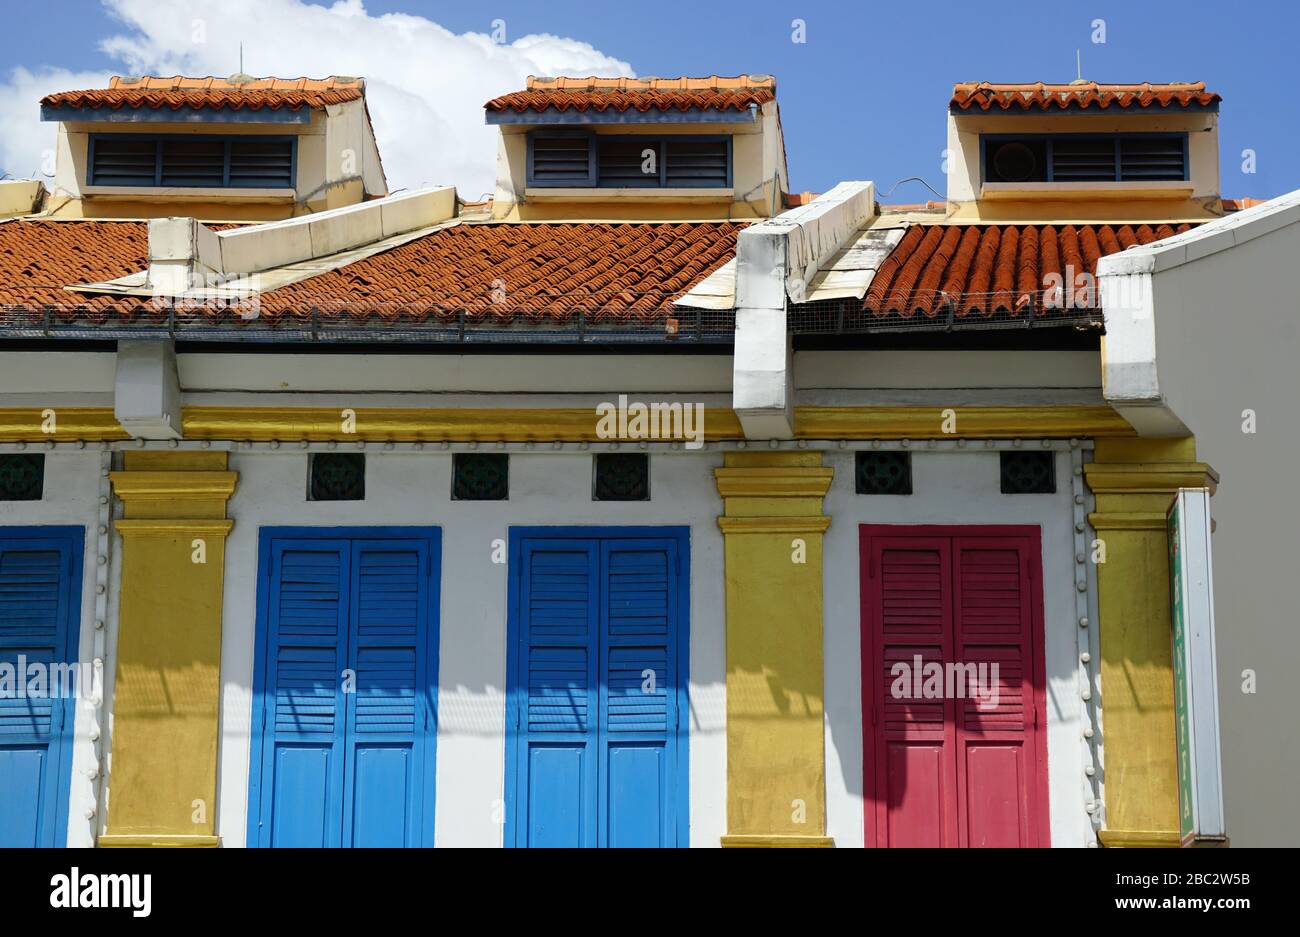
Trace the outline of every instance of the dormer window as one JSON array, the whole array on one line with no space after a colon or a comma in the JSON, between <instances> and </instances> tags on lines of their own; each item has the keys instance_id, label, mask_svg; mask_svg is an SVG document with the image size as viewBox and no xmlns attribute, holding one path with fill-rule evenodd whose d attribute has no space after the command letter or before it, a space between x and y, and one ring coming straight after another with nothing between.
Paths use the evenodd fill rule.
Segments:
<instances>
[{"instance_id":1,"label":"dormer window","mask_svg":"<svg viewBox=\"0 0 1300 937\"><path fill-rule=\"evenodd\" d=\"M983 181L997 184L1036 183L1130 183L1184 181L1188 180L1187 133L1071 134L1010 135L986 134L981 136Z\"/></svg>"},{"instance_id":2,"label":"dormer window","mask_svg":"<svg viewBox=\"0 0 1300 937\"><path fill-rule=\"evenodd\" d=\"M89 141L87 183L94 186L126 186L130 187L288 189L295 188L296 137L250 136L231 137L207 135L161 136L130 134L92 134Z\"/></svg>"},{"instance_id":3,"label":"dormer window","mask_svg":"<svg viewBox=\"0 0 1300 937\"><path fill-rule=\"evenodd\" d=\"M528 166L528 186L535 187L657 188L730 188L732 184L732 140L730 135L600 135L584 131L540 130L529 133Z\"/></svg>"}]
</instances>

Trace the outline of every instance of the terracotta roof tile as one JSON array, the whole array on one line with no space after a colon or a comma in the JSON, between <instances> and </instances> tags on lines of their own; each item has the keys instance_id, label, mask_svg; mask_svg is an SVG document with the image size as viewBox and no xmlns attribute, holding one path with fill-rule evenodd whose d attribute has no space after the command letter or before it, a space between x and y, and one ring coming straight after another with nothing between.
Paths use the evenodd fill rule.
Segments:
<instances>
[{"instance_id":1,"label":"terracotta roof tile","mask_svg":"<svg viewBox=\"0 0 1300 937\"><path fill-rule=\"evenodd\" d=\"M0 307L20 306L35 307L82 302L90 309L103 310L114 302L108 297L79 297L64 290L64 285L108 280L144 270L148 263L148 232L146 222L76 221L34 221L15 220L0 223Z\"/></svg>"},{"instance_id":2,"label":"terracotta roof tile","mask_svg":"<svg viewBox=\"0 0 1300 937\"><path fill-rule=\"evenodd\" d=\"M420 322L431 318L454 319L463 311L470 322L566 322L581 310L589 319L617 324L668 319L671 302L733 257L741 223L711 223L664 223L460 224L312 278L261 295L261 321L310 316L314 307L323 318L360 320L371 316ZM146 297L114 297L68 292L63 286L107 280L140 271L147 267L147 226L140 222L0 222L0 307L23 307L30 311L54 304L59 321L136 321L142 315L162 319L167 315ZM233 318L233 314L214 309L212 317Z\"/></svg>"},{"instance_id":3,"label":"terracotta roof tile","mask_svg":"<svg viewBox=\"0 0 1300 937\"><path fill-rule=\"evenodd\" d=\"M337 270L263 295L262 316L268 319L318 306L324 314L363 316L374 313L416 317L454 317L463 310L471 321L486 319L569 320L581 309L592 320L665 317L670 303L732 257L740 223L643 223L609 224L573 223L565 224L505 224L457 226Z\"/></svg>"},{"instance_id":4,"label":"terracotta roof tile","mask_svg":"<svg viewBox=\"0 0 1300 937\"><path fill-rule=\"evenodd\" d=\"M1075 109L1183 108L1217 106L1221 99L1219 94L1207 91L1204 82L1188 83L1173 83L1103 84L1094 82L997 84L986 82L968 82L955 84L950 108L955 111L1039 111Z\"/></svg>"},{"instance_id":5,"label":"terracotta roof tile","mask_svg":"<svg viewBox=\"0 0 1300 937\"><path fill-rule=\"evenodd\" d=\"M538 78L530 75L526 90L497 97L487 102L484 108L491 111L540 112L549 109L603 112L612 109L621 113L629 110L650 111L729 110L744 111L752 105L761 105L775 99L775 78L743 75L735 78L687 78L669 79L647 78Z\"/></svg>"},{"instance_id":6,"label":"terracotta roof tile","mask_svg":"<svg viewBox=\"0 0 1300 937\"><path fill-rule=\"evenodd\" d=\"M351 78L307 79L252 78L247 76L192 78L182 76L129 78L114 76L108 88L58 92L44 97L40 103L45 107L132 109L165 109L202 108L240 110L298 108L323 109L327 106L361 99L364 93L364 80Z\"/></svg>"},{"instance_id":7,"label":"terracotta roof tile","mask_svg":"<svg viewBox=\"0 0 1300 937\"><path fill-rule=\"evenodd\" d=\"M956 317L1043 315L1062 315L1101 308L1093 279L1099 258L1137 244L1145 244L1186 231L1192 225L916 225L909 226L901 241L879 267L863 300L863 309L878 318L923 316L934 318L951 308Z\"/></svg>"}]
</instances>

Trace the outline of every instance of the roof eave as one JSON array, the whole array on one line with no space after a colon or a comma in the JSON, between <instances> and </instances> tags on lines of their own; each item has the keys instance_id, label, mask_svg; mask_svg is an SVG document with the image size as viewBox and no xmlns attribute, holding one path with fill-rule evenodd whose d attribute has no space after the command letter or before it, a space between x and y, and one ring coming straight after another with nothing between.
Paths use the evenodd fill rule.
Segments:
<instances>
[{"instance_id":1,"label":"roof eave","mask_svg":"<svg viewBox=\"0 0 1300 937\"><path fill-rule=\"evenodd\" d=\"M123 106L119 108L103 107L97 108L41 105L41 120L48 122L74 122L124 124L174 123L217 124L308 124L312 121L313 108L308 106L252 109L246 108L219 108L186 106L178 109Z\"/></svg>"},{"instance_id":2,"label":"roof eave","mask_svg":"<svg viewBox=\"0 0 1300 937\"><path fill-rule=\"evenodd\" d=\"M485 122L489 125L537 125L541 126L568 125L664 124L669 123L694 124L729 124L757 122L760 108L757 104L741 110L726 110L691 108L687 110L655 110L641 111L633 109L621 111L611 108L600 111L590 108L584 111L572 108L562 111L552 107L542 111L485 110Z\"/></svg>"}]
</instances>

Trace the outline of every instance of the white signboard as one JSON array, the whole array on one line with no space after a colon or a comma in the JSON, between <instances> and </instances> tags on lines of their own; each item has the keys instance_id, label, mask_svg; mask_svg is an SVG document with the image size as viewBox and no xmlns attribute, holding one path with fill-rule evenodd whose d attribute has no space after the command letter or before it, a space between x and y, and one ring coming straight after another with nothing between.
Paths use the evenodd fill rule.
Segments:
<instances>
[{"instance_id":1,"label":"white signboard","mask_svg":"<svg viewBox=\"0 0 1300 937\"><path fill-rule=\"evenodd\" d=\"M1178 755L1180 829L1182 845L1214 845L1227 843L1223 809L1211 547L1210 493L1208 489L1180 489L1168 514L1176 732Z\"/></svg>"}]
</instances>

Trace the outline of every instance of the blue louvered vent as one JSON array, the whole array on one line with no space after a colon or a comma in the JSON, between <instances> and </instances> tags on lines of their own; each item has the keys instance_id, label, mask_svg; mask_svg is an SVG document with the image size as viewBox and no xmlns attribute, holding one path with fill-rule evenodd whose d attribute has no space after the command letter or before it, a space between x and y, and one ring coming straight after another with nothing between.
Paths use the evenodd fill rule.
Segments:
<instances>
[{"instance_id":1,"label":"blue louvered vent","mask_svg":"<svg viewBox=\"0 0 1300 937\"><path fill-rule=\"evenodd\" d=\"M408 737L415 729L416 697L416 653L413 647L360 647L357 653L357 673L355 722L357 735L393 734L398 733Z\"/></svg>"},{"instance_id":2,"label":"blue louvered vent","mask_svg":"<svg viewBox=\"0 0 1300 937\"><path fill-rule=\"evenodd\" d=\"M280 644L276 659L277 672L275 706L275 728L277 733L300 734L331 734L335 731L339 690L342 677L340 638L343 610L341 606L343 562L338 550L286 550L281 556L278 627Z\"/></svg>"},{"instance_id":3,"label":"blue louvered vent","mask_svg":"<svg viewBox=\"0 0 1300 937\"><path fill-rule=\"evenodd\" d=\"M56 551L14 551L0 553L0 643L0 662L14 667L14 698L0 699L0 737L44 737L52 734L51 718L55 703L48 694L39 698L20 698L19 688L27 686L27 666L34 664L47 666L55 660L53 643L57 638L59 623L59 597L61 585L61 554Z\"/></svg>"},{"instance_id":4,"label":"blue louvered vent","mask_svg":"<svg viewBox=\"0 0 1300 937\"><path fill-rule=\"evenodd\" d=\"M332 735L335 729L336 708L341 677L336 648L330 647L304 647L282 646L278 653L275 716L276 733L303 734L323 733Z\"/></svg>"},{"instance_id":5,"label":"blue louvered vent","mask_svg":"<svg viewBox=\"0 0 1300 937\"><path fill-rule=\"evenodd\" d=\"M58 551L8 551L0 555L0 638L35 637L55 637L58 627L61 557Z\"/></svg>"},{"instance_id":6,"label":"blue louvered vent","mask_svg":"<svg viewBox=\"0 0 1300 937\"><path fill-rule=\"evenodd\" d=\"M532 552L529 561L530 589L528 599L529 659L527 723L529 731L554 732L585 732L589 722L590 692L589 635L591 556L585 551Z\"/></svg>"},{"instance_id":7,"label":"blue louvered vent","mask_svg":"<svg viewBox=\"0 0 1300 937\"><path fill-rule=\"evenodd\" d=\"M281 639L292 638L307 640L322 639L337 643L340 624L341 560L338 551L286 551L282 557L279 599L279 632Z\"/></svg>"},{"instance_id":8,"label":"blue louvered vent","mask_svg":"<svg viewBox=\"0 0 1300 937\"><path fill-rule=\"evenodd\" d=\"M581 552L539 552L531 555L528 621L530 634L534 639L540 637L566 637L586 639L588 630L590 576L588 554Z\"/></svg>"},{"instance_id":9,"label":"blue louvered vent","mask_svg":"<svg viewBox=\"0 0 1300 937\"><path fill-rule=\"evenodd\" d=\"M669 574L667 554L662 550L649 551L618 551L610 553L609 566L609 634L614 635L668 635Z\"/></svg>"},{"instance_id":10,"label":"blue louvered vent","mask_svg":"<svg viewBox=\"0 0 1300 937\"><path fill-rule=\"evenodd\" d=\"M528 712L528 730L532 732L572 732L585 731L588 723L589 711L588 658L586 647L559 648L555 647L534 647L530 653Z\"/></svg>"},{"instance_id":11,"label":"blue louvered vent","mask_svg":"<svg viewBox=\"0 0 1300 937\"><path fill-rule=\"evenodd\" d=\"M360 571L358 635L362 639L380 637L415 638L419 623L420 597L420 556L417 551L407 550L384 551L369 549L360 552Z\"/></svg>"},{"instance_id":12,"label":"blue louvered vent","mask_svg":"<svg viewBox=\"0 0 1300 937\"><path fill-rule=\"evenodd\" d=\"M627 647L617 646L608 649L608 732L658 732L667 729L667 647Z\"/></svg>"}]
</instances>

